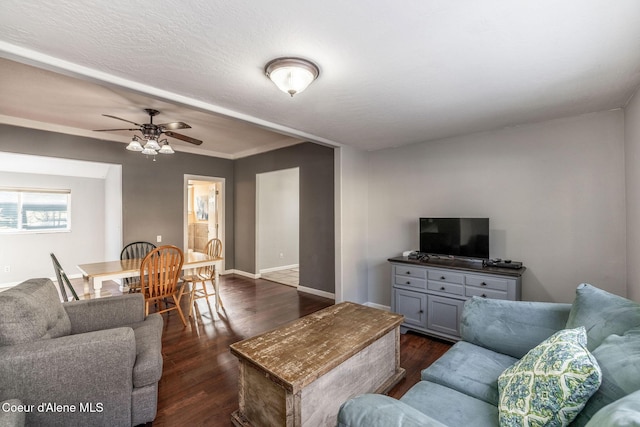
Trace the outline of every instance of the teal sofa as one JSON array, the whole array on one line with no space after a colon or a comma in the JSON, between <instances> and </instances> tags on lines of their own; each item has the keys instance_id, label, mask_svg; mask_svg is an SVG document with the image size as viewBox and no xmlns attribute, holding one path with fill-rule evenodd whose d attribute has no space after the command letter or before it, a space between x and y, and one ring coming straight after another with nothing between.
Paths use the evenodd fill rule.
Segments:
<instances>
[{"instance_id":1,"label":"teal sofa","mask_svg":"<svg viewBox=\"0 0 640 427\"><path fill-rule=\"evenodd\" d=\"M465 303L462 316L461 339L438 360L422 372L421 380L399 400L384 395L374 394L360 395L342 404L338 417L338 427L413 427L470 426L479 427L499 425L499 401L498 378L503 371L513 365L533 348L560 330L585 326L588 351L594 356L601 371L601 384L569 426L605 427L612 426L640 426L640 304L604 291L588 284L582 284L577 288L575 301L571 304L494 300L475 297Z\"/></svg>"}]
</instances>

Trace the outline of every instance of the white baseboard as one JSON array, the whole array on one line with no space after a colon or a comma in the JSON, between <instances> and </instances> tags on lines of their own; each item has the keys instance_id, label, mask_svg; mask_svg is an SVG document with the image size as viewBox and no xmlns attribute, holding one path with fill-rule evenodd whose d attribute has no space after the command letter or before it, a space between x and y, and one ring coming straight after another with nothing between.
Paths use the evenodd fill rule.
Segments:
<instances>
[{"instance_id":1,"label":"white baseboard","mask_svg":"<svg viewBox=\"0 0 640 427\"><path fill-rule=\"evenodd\" d=\"M299 264L293 264L291 265L274 267L270 268L262 269L258 272L261 274L278 271L291 269L300 267L299 266Z\"/></svg>"},{"instance_id":2,"label":"white baseboard","mask_svg":"<svg viewBox=\"0 0 640 427\"><path fill-rule=\"evenodd\" d=\"M233 269L231 270L227 270L223 273L220 274L236 274L245 277L253 279L258 279L262 276L258 273L259 274L245 272L240 270Z\"/></svg>"},{"instance_id":3,"label":"white baseboard","mask_svg":"<svg viewBox=\"0 0 640 427\"><path fill-rule=\"evenodd\" d=\"M326 298L335 300L335 294L333 293L328 292L311 288L302 286L298 286L297 288L299 292L309 293L310 294Z\"/></svg>"},{"instance_id":4,"label":"white baseboard","mask_svg":"<svg viewBox=\"0 0 640 427\"><path fill-rule=\"evenodd\" d=\"M391 311L391 307L375 303L370 302L366 302L366 303L362 304L368 307L380 309L386 311Z\"/></svg>"},{"instance_id":5,"label":"white baseboard","mask_svg":"<svg viewBox=\"0 0 640 427\"><path fill-rule=\"evenodd\" d=\"M326 298L335 300L335 294L328 292L306 287L302 286L297 286L298 291ZM233 269L234 270L226 270L223 274L236 274L245 277L253 279L259 279L261 276L261 274L255 274Z\"/></svg>"}]
</instances>

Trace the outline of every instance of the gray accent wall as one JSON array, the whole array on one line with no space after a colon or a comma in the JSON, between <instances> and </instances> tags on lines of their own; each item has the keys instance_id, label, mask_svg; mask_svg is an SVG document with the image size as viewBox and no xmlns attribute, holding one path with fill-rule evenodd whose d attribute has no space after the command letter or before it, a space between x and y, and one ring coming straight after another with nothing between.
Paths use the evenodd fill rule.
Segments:
<instances>
[{"instance_id":1,"label":"gray accent wall","mask_svg":"<svg viewBox=\"0 0 640 427\"><path fill-rule=\"evenodd\" d=\"M5 125L0 125L0 151L117 164L122 166L123 243L140 240L155 242L157 235L162 235L162 244L171 244L183 247L184 207L184 174L190 174L225 178L225 246L225 269L234 269L234 161L230 160L178 152L170 156L159 156L156 162L139 153L126 151L124 144L115 142Z\"/></svg>"},{"instance_id":2,"label":"gray accent wall","mask_svg":"<svg viewBox=\"0 0 640 427\"><path fill-rule=\"evenodd\" d=\"M335 293L334 174L334 149L311 143L304 143L236 160L234 177L236 194L235 203L235 269L248 273L256 273L256 174L299 167L300 203L300 233L299 256L300 282L301 286L331 293Z\"/></svg>"}]
</instances>

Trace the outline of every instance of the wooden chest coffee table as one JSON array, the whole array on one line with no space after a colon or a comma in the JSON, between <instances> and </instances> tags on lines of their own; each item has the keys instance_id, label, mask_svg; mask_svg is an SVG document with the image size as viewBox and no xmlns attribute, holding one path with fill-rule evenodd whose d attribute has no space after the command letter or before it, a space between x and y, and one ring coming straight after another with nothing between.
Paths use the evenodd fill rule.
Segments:
<instances>
[{"instance_id":1,"label":"wooden chest coffee table","mask_svg":"<svg viewBox=\"0 0 640 427\"><path fill-rule=\"evenodd\" d=\"M352 303L344 302L327 308L260 335L231 345L231 351L239 360L239 410L232 414L232 420L235 426L271 427L275 426L302 427L336 426L339 406L349 398L362 393L385 393L404 377L406 371L400 367L399 344L399 327L403 320L401 315Z\"/></svg>"}]
</instances>

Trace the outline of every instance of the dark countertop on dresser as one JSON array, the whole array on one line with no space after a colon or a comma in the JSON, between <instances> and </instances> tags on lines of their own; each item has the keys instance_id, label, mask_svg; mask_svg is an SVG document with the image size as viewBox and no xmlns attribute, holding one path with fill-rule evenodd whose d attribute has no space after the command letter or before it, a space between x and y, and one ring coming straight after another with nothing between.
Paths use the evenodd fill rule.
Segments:
<instances>
[{"instance_id":1,"label":"dark countertop on dresser","mask_svg":"<svg viewBox=\"0 0 640 427\"><path fill-rule=\"evenodd\" d=\"M413 260L406 257L394 257L387 260L394 263L402 263L425 267L445 268L478 273L492 274L515 277L521 277L527 268L523 267L518 269L503 268L490 266L483 266L482 261L472 261L456 258L432 258L423 261L419 260Z\"/></svg>"}]
</instances>

